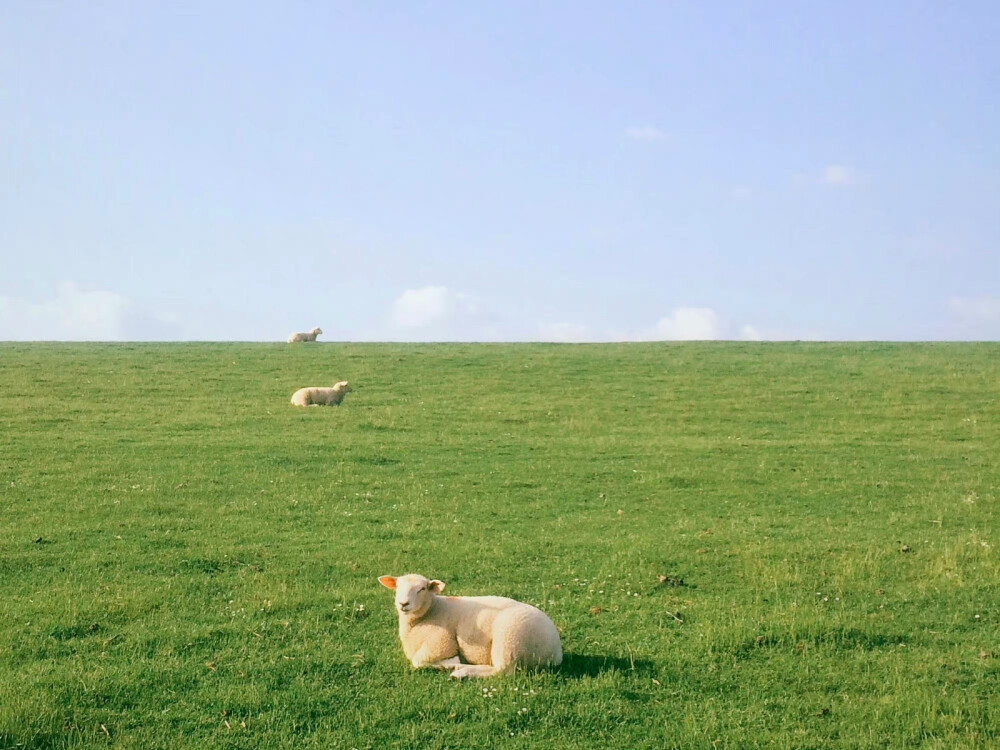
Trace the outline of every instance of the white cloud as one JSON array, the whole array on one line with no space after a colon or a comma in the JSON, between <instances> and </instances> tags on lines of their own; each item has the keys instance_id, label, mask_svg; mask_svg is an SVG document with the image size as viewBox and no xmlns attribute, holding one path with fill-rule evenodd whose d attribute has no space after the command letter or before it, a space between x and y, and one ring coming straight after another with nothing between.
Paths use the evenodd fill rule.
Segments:
<instances>
[{"instance_id":1,"label":"white cloud","mask_svg":"<svg viewBox=\"0 0 1000 750\"><path fill-rule=\"evenodd\" d=\"M150 313L139 308L128 298L115 292L104 290L84 290L74 282L62 281L57 284L54 297L40 301L0 295L0 340L106 341L167 338L177 331L177 318L171 313Z\"/></svg>"},{"instance_id":2,"label":"white cloud","mask_svg":"<svg viewBox=\"0 0 1000 750\"><path fill-rule=\"evenodd\" d=\"M755 326L749 325L744 325L741 329L741 339L749 341L761 341L763 337L759 330Z\"/></svg>"},{"instance_id":3,"label":"white cloud","mask_svg":"<svg viewBox=\"0 0 1000 750\"><path fill-rule=\"evenodd\" d=\"M712 340L722 338L723 328L719 315L712 308L679 307L675 309L670 315L662 318L656 323L651 332L651 337L655 340Z\"/></svg>"},{"instance_id":4,"label":"white cloud","mask_svg":"<svg viewBox=\"0 0 1000 750\"><path fill-rule=\"evenodd\" d=\"M453 296L445 286L427 286L419 289L406 290L394 301L392 313L392 321L395 325L406 328L417 328L424 327L445 321L452 315L454 304Z\"/></svg>"},{"instance_id":5,"label":"white cloud","mask_svg":"<svg viewBox=\"0 0 1000 750\"><path fill-rule=\"evenodd\" d=\"M649 141L661 141L665 140L669 137L667 133L653 126L647 125L646 126L628 127L625 132L628 137L636 140Z\"/></svg>"},{"instance_id":6,"label":"white cloud","mask_svg":"<svg viewBox=\"0 0 1000 750\"><path fill-rule=\"evenodd\" d=\"M949 307L952 313L965 321L975 323L990 323L1000 321L1000 298L985 296L975 298L955 297L949 300Z\"/></svg>"},{"instance_id":7,"label":"white cloud","mask_svg":"<svg viewBox=\"0 0 1000 750\"><path fill-rule=\"evenodd\" d=\"M826 166L820 179L821 183L837 187L848 187L857 184L859 177L857 170L851 167L843 165L830 165Z\"/></svg>"},{"instance_id":8,"label":"white cloud","mask_svg":"<svg viewBox=\"0 0 1000 750\"><path fill-rule=\"evenodd\" d=\"M402 329L404 338L411 340L505 340L505 334L499 327L495 317L484 312L474 298L462 292L453 291L444 286L426 286L404 291L393 303L390 315L391 326L397 333Z\"/></svg>"}]
</instances>

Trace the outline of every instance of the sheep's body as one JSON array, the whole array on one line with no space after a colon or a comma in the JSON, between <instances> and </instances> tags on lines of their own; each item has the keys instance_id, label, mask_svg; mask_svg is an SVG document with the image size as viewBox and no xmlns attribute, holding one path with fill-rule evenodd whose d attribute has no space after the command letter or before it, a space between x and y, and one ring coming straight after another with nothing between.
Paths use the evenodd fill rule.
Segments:
<instances>
[{"instance_id":1,"label":"sheep's body","mask_svg":"<svg viewBox=\"0 0 1000 750\"><path fill-rule=\"evenodd\" d=\"M301 388L292 395L291 404L297 406L320 406L339 405L347 393L352 390L347 381L342 381L331 387L311 387Z\"/></svg>"},{"instance_id":2,"label":"sheep's body","mask_svg":"<svg viewBox=\"0 0 1000 750\"><path fill-rule=\"evenodd\" d=\"M491 596L471 597L437 596L444 586L440 581L429 582L421 576L410 575L390 580L397 583L397 607L399 611L399 634L405 654L415 668L430 667L454 670L451 677L487 677L512 671L517 667L559 666L563 658L558 631L547 615L531 605L508 598ZM415 608L400 608L400 595L404 601L425 599Z\"/></svg>"},{"instance_id":3,"label":"sheep's body","mask_svg":"<svg viewBox=\"0 0 1000 750\"><path fill-rule=\"evenodd\" d=\"M301 332L293 333L287 338L288 343L305 342L315 342L318 335L323 333L321 328L317 327L310 332Z\"/></svg>"},{"instance_id":4,"label":"sheep's body","mask_svg":"<svg viewBox=\"0 0 1000 750\"><path fill-rule=\"evenodd\" d=\"M534 667L560 664L562 659L561 645L558 632L550 619L536 607L507 598L487 597L435 597L435 602L427 614L418 619L400 618L399 634L407 657L416 668L434 665L458 657L459 662L453 662L455 677L472 676L484 677L511 671L517 666ZM472 666L486 669L467 669Z\"/></svg>"}]
</instances>

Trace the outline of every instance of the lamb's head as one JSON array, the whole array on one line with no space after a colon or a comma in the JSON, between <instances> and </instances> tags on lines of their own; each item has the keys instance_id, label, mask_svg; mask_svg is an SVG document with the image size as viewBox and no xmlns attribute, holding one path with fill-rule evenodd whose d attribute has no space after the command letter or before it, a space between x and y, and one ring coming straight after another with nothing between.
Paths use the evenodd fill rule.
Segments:
<instances>
[{"instance_id":1,"label":"lamb's head","mask_svg":"<svg viewBox=\"0 0 1000 750\"><path fill-rule=\"evenodd\" d=\"M423 576L415 574L410 574L399 577L383 576L378 579L383 586L395 590L395 606L400 615L415 617L420 617L428 611L434 602L434 598L444 590L445 584L439 580L429 580Z\"/></svg>"},{"instance_id":2,"label":"lamb's head","mask_svg":"<svg viewBox=\"0 0 1000 750\"><path fill-rule=\"evenodd\" d=\"M322 329L318 327L316 327L310 332L314 335L318 335L323 333Z\"/></svg>"},{"instance_id":3,"label":"lamb's head","mask_svg":"<svg viewBox=\"0 0 1000 750\"><path fill-rule=\"evenodd\" d=\"M352 392L353 389L350 386L348 381L340 381L333 386L334 389L340 392L345 393Z\"/></svg>"}]
</instances>

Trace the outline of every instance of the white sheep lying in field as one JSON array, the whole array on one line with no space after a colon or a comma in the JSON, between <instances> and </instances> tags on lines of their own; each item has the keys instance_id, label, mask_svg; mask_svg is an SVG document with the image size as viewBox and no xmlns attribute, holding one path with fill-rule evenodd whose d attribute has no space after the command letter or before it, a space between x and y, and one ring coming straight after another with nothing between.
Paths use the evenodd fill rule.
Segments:
<instances>
[{"instance_id":1,"label":"white sheep lying in field","mask_svg":"<svg viewBox=\"0 0 1000 750\"><path fill-rule=\"evenodd\" d=\"M322 328L316 327L310 332L299 332L290 334L287 340L288 343L305 342L315 342L318 335L323 333Z\"/></svg>"},{"instance_id":2,"label":"white sheep lying in field","mask_svg":"<svg viewBox=\"0 0 1000 750\"><path fill-rule=\"evenodd\" d=\"M301 388L292 395L291 404L297 406L318 406L339 405L347 393L353 391L347 380L336 383L333 387L309 387Z\"/></svg>"},{"instance_id":3,"label":"white sheep lying in field","mask_svg":"<svg viewBox=\"0 0 1000 750\"><path fill-rule=\"evenodd\" d=\"M516 667L558 666L563 659L559 632L548 616L533 606L507 598L491 596L473 597L440 596L446 584L411 574L399 577L383 576L378 579L382 585L395 591L395 603L399 617L399 634L405 654L415 668L430 667L453 670L450 676L457 679L468 677L483 678L512 671Z\"/></svg>"}]
</instances>

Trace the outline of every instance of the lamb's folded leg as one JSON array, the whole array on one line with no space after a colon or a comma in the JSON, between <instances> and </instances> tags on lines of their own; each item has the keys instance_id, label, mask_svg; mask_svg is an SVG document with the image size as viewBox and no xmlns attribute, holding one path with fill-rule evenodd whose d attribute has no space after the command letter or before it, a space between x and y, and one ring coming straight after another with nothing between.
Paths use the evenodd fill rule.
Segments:
<instances>
[{"instance_id":1,"label":"lamb's folded leg","mask_svg":"<svg viewBox=\"0 0 1000 750\"><path fill-rule=\"evenodd\" d=\"M450 657L433 661L435 655L440 655L440 650L432 649L425 644L414 655L411 660L413 667L419 669L428 667L438 669L452 669L463 666L459 656ZM433 653L437 650L437 654Z\"/></svg>"},{"instance_id":2,"label":"lamb's folded leg","mask_svg":"<svg viewBox=\"0 0 1000 750\"><path fill-rule=\"evenodd\" d=\"M463 665L454 669L451 674L452 678L461 680L467 677L480 678L486 678L505 671L490 665Z\"/></svg>"},{"instance_id":3,"label":"lamb's folded leg","mask_svg":"<svg viewBox=\"0 0 1000 750\"><path fill-rule=\"evenodd\" d=\"M459 656L455 656L450 658L439 661L429 665L437 669L444 670L453 669L464 666Z\"/></svg>"}]
</instances>

